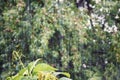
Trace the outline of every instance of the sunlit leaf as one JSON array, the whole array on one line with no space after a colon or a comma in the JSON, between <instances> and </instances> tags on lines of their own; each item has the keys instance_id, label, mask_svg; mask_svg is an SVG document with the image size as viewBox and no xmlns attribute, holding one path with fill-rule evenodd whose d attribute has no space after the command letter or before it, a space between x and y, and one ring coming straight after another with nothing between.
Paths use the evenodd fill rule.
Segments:
<instances>
[{"instance_id":1,"label":"sunlit leaf","mask_svg":"<svg viewBox=\"0 0 120 80\"><path fill-rule=\"evenodd\" d=\"M41 63L39 64L38 64L34 67L33 72L46 71L52 71L59 70L45 63Z\"/></svg>"}]
</instances>

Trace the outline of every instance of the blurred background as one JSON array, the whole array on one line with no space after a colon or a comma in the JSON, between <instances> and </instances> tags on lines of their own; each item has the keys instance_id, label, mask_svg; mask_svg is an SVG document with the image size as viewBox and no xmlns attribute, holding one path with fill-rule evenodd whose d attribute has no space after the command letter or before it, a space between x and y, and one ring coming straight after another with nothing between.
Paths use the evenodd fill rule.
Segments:
<instances>
[{"instance_id":1,"label":"blurred background","mask_svg":"<svg viewBox=\"0 0 120 80\"><path fill-rule=\"evenodd\" d=\"M39 58L44 62L49 64L52 66L57 68L62 71L66 71L70 73L73 80L119 80L120 78L120 35L120 0L0 0L0 80L5 80L6 77L15 75L16 73L29 63Z\"/></svg>"}]
</instances>

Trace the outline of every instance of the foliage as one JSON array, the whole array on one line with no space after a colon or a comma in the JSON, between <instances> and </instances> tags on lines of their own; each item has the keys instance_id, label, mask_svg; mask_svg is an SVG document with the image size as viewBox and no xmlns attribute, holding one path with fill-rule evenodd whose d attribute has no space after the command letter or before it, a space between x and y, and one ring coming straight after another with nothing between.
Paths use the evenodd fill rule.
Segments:
<instances>
[{"instance_id":1,"label":"foliage","mask_svg":"<svg viewBox=\"0 0 120 80\"><path fill-rule=\"evenodd\" d=\"M51 67L50 65L43 63L39 63L38 65L38 61L41 59L37 59L37 60L28 64L28 66L20 70L19 73L18 72L15 76L9 77L8 76L7 80L59 80L60 79L61 80L62 77L58 78L56 77L61 74L64 76L68 77L68 78L69 79L65 78L68 80L71 80L69 78L70 78L70 74L65 72L54 72L58 69Z\"/></svg>"},{"instance_id":2,"label":"foliage","mask_svg":"<svg viewBox=\"0 0 120 80\"><path fill-rule=\"evenodd\" d=\"M53 77L53 73L45 73L44 70L50 71L56 68L47 68L48 65L44 64L45 63L51 64L51 65L56 67L58 70L67 71L71 74L71 78L74 80L120 80L119 68L120 69L119 65L120 61L120 37L119 39L120 33L119 31L120 27L120 2L116 0L91 0L89 4L92 8L92 12L85 8L76 8L74 0L66 0L58 2L55 0L0 0L0 65L1 63L0 69L1 79L5 79L6 77L15 75L16 73L20 74L23 80L30 79L36 80L38 76L34 74L39 73L39 76L50 75ZM38 59L39 57L44 63L37 64L31 61ZM65 73L54 72L54 75L59 74L63 74ZM23 76L23 72L28 73L26 74L30 76ZM68 78L63 77L59 80L64 80ZM28 67L24 66L28 65ZM42 68L38 68L42 66Z\"/></svg>"}]
</instances>

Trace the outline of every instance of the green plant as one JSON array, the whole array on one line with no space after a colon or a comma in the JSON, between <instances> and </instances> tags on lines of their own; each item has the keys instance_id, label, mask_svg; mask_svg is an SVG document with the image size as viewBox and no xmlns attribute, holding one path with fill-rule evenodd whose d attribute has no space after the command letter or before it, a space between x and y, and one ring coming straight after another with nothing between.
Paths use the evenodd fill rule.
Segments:
<instances>
[{"instance_id":1,"label":"green plant","mask_svg":"<svg viewBox=\"0 0 120 80\"><path fill-rule=\"evenodd\" d=\"M45 62L49 64L53 65L59 69L66 71L66 70L71 74L71 78L75 80L84 80L105 79L107 80L112 79L119 80L119 74L120 52L120 37L119 39L120 33L119 31L120 27L120 12L119 7L120 1L116 0L91 0L89 5L93 8L90 15L87 14L88 10L86 8L82 8L78 9L74 3L75 0L64 0L61 2L57 2L58 0L0 0L0 65L1 63L0 70L0 79L4 80L7 76L12 76L33 60L40 58ZM36 79L38 76L31 76L32 70L28 70L30 76L23 76L22 79ZM36 67L34 71L39 71ZM64 80L66 78L61 78ZM39 66L39 64L35 66ZM42 73L44 72L40 72L40 74ZM50 73L46 73L49 75ZM29 68L24 67L27 69Z\"/></svg>"},{"instance_id":2,"label":"green plant","mask_svg":"<svg viewBox=\"0 0 120 80\"><path fill-rule=\"evenodd\" d=\"M28 66L20 70L19 73L18 72L15 76L9 77L8 76L7 80L61 80L66 77L61 77L57 78L57 76L61 74L67 77L65 78L68 80L72 80L68 78L70 78L70 74L66 72L55 72L59 69L57 69L45 63L39 63L37 62L41 60L40 59L36 59L38 60L32 62L28 64Z\"/></svg>"}]
</instances>

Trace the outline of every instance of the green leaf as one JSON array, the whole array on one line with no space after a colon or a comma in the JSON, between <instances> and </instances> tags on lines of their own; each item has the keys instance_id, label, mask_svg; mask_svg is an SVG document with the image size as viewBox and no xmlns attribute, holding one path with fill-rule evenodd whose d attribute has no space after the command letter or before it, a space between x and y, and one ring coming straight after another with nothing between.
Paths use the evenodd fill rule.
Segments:
<instances>
[{"instance_id":1,"label":"green leaf","mask_svg":"<svg viewBox=\"0 0 120 80\"><path fill-rule=\"evenodd\" d=\"M18 74L18 75L22 76L26 74L28 74L28 72L27 68L23 68L25 69L20 70Z\"/></svg>"},{"instance_id":2,"label":"green leaf","mask_svg":"<svg viewBox=\"0 0 120 80\"><path fill-rule=\"evenodd\" d=\"M94 73L93 71L89 70L85 70L85 75L88 77L92 77Z\"/></svg>"},{"instance_id":3,"label":"green leaf","mask_svg":"<svg viewBox=\"0 0 120 80\"><path fill-rule=\"evenodd\" d=\"M37 62L41 60L39 59L37 59L37 60L28 64L28 70L30 75L33 69L37 63Z\"/></svg>"},{"instance_id":4,"label":"green leaf","mask_svg":"<svg viewBox=\"0 0 120 80\"><path fill-rule=\"evenodd\" d=\"M93 77L89 79L87 80L102 80L102 78L100 77Z\"/></svg>"},{"instance_id":5,"label":"green leaf","mask_svg":"<svg viewBox=\"0 0 120 80\"><path fill-rule=\"evenodd\" d=\"M11 80L21 80L22 77L24 77L20 75L16 75L12 77Z\"/></svg>"},{"instance_id":6,"label":"green leaf","mask_svg":"<svg viewBox=\"0 0 120 80\"><path fill-rule=\"evenodd\" d=\"M26 74L28 74L28 72L27 68L23 68L25 69L20 70L20 72L14 76L11 77L12 80L21 80L22 77ZM8 80L10 80L9 78Z\"/></svg>"},{"instance_id":7,"label":"green leaf","mask_svg":"<svg viewBox=\"0 0 120 80\"><path fill-rule=\"evenodd\" d=\"M39 63L41 64L36 65L33 70L33 72L36 72L34 73L41 71L52 71L59 70L49 65L44 63Z\"/></svg>"},{"instance_id":8,"label":"green leaf","mask_svg":"<svg viewBox=\"0 0 120 80\"><path fill-rule=\"evenodd\" d=\"M26 76L21 79L22 80L38 80L37 76Z\"/></svg>"}]
</instances>

